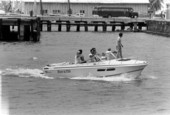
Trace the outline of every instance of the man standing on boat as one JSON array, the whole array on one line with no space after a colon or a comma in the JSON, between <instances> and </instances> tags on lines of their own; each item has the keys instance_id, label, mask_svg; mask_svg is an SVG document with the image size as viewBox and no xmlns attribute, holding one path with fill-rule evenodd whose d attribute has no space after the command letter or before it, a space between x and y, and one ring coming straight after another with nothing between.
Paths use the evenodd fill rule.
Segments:
<instances>
[{"instance_id":1,"label":"man standing on boat","mask_svg":"<svg viewBox=\"0 0 170 115\"><path fill-rule=\"evenodd\" d=\"M123 37L123 33L119 33L119 36L117 40L116 51L117 49L117 58L123 58L122 53L122 48L123 46L121 42L121 38Z\"/></svg>"}]
</instances>

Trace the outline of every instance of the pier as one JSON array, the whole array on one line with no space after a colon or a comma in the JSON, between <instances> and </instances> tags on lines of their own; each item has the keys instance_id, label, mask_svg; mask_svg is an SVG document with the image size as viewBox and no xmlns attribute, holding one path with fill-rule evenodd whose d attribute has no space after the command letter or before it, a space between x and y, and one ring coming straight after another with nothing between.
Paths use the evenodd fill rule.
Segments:
<instances>
[{"instance_id":1,"label":"pier","mask_svg":"<svg viewBox=\"0 0 170 115\"><path fill-rule=\"evenodd\" d=\"M61 17L51 16L35 17L13 16L9 16L11 17L3 16L5 17L0 17L0 41L39 41L40 39L40 35L41 31L48 31L46 32L56 31L60 32L64 31L68 32L73 31L78 31L76 32L85 31L85 32L92 31L96 32L100 31L105 32L109 31L113 32L116 31L120 31L125 32L123 31L137 32L141 32L141 31L149 33L161 35L166 36L170 36L170 21L166 20L159 20L139 18L130 18L122 17L102 18L88 18L82 17L84 18L78 17Z\"/></svg>"},{"instance_id":2,"label":"pier","mask_svg":"<svg viewBox=\"0 0 170 115\"><path fill-rule=\"evenodd\" d=\"M163 36L170 37L170 20L155 20L151 19L146 21L148 27L146 32L148 33L155 34Z\"/></svg>"},{"instance_id":3,"label":"pier","mask_svg":"<svg viewBox=\"0 0 170 115\"><path fill-rule=\"evenodd\" d=\"M12 17L3 16L5 17L0 17L0 41L35 41L35 42L40 40L40 18L30 17L17 17L19 16L15 17L11 16Z\"/></svg>"},{"instance_id":4,"label":"pier","mask_svg":"<svg viewBox=\"0 0 170 115\"><path fill-rule=\"evenodd\" d=\"M63 31L67 31L67 32L71 31L72 27L76 27L76 31L79 32L81 27L85 30L83 31L89 31L88 27L93 27L95 32L99 31L98 27L102 27L102 31L104 32L108 31L107 28L107 27L111 27L111 31L116 31L116 28L119 27L120 29L120 31L125 31L125 27L131 28L129 29L132 31L142 31L143 26L144 27L147 27L145 20L146 19L134 18L119 17L105 18L89 18L71 17L53 17L43 16L45 17L40 17L41 19L41 27L40 25L41 31L46 31L50 32L51 31L56 31L60 32ZM52 29L52 27L58 28L54 30L52 30ZM66 29L63 29L64 28Z\"/></svg>"}]
</instances>

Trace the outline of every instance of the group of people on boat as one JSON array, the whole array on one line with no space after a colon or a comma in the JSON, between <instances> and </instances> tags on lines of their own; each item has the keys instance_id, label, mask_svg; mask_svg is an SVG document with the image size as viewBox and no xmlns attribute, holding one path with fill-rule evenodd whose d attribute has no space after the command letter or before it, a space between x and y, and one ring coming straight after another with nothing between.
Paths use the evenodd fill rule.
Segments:
<instances>
[{"instance_id":1,"label":"group of people on boat","mask_svg":"<svg viewBox=\"0 0 170 115\"><path fill-rule=\"evenodd\" d=\"M123 46L121 42L121 37L122 39L123 35L122 33L119 33L119 36L117 40L116 51L112 51L111 48L108 48L108 50L106 52L101 54L97 53L96 48L93 48L90 50L89 59L87 60L86 61L83 55L83 50L81 49L80 48L76 54L75 59L75 64L79 64L89 62L98 62L102 60L108 60L120 58L123 58L122 53L122 48Z\"/></svg>"}]
</instances>

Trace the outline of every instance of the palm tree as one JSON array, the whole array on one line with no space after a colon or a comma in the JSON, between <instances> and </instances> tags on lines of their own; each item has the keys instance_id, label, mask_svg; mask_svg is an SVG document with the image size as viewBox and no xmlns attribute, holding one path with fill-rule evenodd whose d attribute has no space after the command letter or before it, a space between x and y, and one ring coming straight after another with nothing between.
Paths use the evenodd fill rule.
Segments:
<instances>
[{"instance_id":1,"label":"palm tree","mask_svg":"<svg viewBox=\"0 0 170 115\"><path fill-rule=\"evenodd\" d=\"M150 10L155 11L153 12L160 10L162 6L163 0L149 0L150 4Z\"/></svg>"},{"instance_id":2,"label":"palm tree","mask_svg":"<svg viewBox=\"0 0 170 115\"><path fill-rule=\"evenodd\" d=\"M149 10L150 18L152 18L155 14L156 11L161 10L162 6L163 0L149 0L150 4Z\"/></svg>"}]
</instances>

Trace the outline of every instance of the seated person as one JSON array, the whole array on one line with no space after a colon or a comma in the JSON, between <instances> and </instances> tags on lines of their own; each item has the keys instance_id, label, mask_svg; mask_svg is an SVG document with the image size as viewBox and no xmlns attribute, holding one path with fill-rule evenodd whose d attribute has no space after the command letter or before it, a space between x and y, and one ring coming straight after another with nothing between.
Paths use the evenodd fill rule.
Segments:
<instances>
[{"instance_id":1,"label":"seated person","mask_svg":"<svg viewBox=\"0 0 170 115\"><path fill-rule=\"evenodd\" d=\"M110 47L106 52L106 58L107 60L116 59L116 57L112 52Z\"/></svg>"},{"instance_id":2,"label":"seated person","mask_svg":"<svg viewBox=\"0 0 170 115\"><path fill-rule=\"evenodd\" d=\"M97 53L95 48L92 48L90 51L89 57L90 59L89 58L90 62L96 62L101 61L101 60L98 54Z\"/></svg>"},{"instance_id":3,"label":"seated person","mask_svg":"<svg viewBox=\"0 0 170 115\"><path fill-rule=\"evenodd\" d=\"M78 50L77 54L76 52L75 60L75 64L77 64L86 63L86 62L82 53L84 52L80 49L81 50Z\"/></svg>"},{"instance_id":4,"label":"seated person","mask_svg":"<svg viewBox=\"0 0 170 115\"><path fill-rule=\"evenodd\" d=\"M93 55L91 54L89 54L89 62L96 62L96 61Z\"/></svg>"},{"instance_id":5,"label":"seated person","mask_svg":"<svg viewBox=\"0 0 170 115\"><path fill-rule=\"evenodd\" d=\"M100 56L101 60L106 60L107 58L106 59L106 54L104 53L102 53L101 58Z\"/></svg>"}]
</instances>

